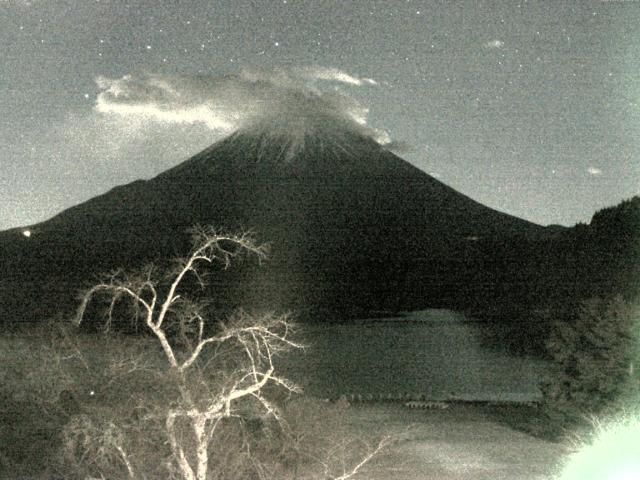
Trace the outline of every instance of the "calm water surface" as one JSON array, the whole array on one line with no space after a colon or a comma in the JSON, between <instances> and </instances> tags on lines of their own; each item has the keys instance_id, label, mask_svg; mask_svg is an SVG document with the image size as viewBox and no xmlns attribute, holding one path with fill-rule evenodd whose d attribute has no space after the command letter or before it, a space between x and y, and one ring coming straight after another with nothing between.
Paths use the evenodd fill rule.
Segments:
<instances>
[{"instance_id":1,"label":"calm water surface","mask_svg":"<svg viewBox=\"0 0 640 480\"><path fill-rule=\"evenodd\" d=\"M353 325L301 325L301 335L308 347L305 351L292 353L281 365L281 371L302 385L309 394L331 397L343 394L423 394L434 400L454 398L470 400L532 400L540 397L538 385L546 373L546 364L536 359L515 357L505 352L487 348L481 345L478 329L483 327L481 323L469 321L461 314L446 310L425 310L394 319L365 320Z\"/></svg>"}]
</instances>

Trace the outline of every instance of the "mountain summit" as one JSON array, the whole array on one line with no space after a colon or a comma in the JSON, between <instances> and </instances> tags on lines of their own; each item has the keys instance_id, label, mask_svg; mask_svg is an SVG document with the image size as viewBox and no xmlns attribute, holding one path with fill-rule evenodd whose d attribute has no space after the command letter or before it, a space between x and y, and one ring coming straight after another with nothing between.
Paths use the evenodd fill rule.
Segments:
<instances>
[{"instance_id":1,"label":"mountain summit","mask_svg":"<svg viewBox=\"0 0 640 480\"><path fill-rule=\"evenodd\" d=\"M0 233L0 262L3 266L0 308L9 316L24 310L48 314L61 306L70 307L76 290L99 272L165 260L188 251L188 228L202 223L229 230L252 229L260 240L272 244L270 264L256 269L247 265L229 281L232 285L217 299L220 303L245 304L280 309L332 310L355 314L377 309L404 308L409 296L421 306L437 303L447 296L436 287L429 292L429 298L421 298L414 285L428 276L432 285L449 283L451 272L441 269L450 260L460 263L460 254L472 255L474 241L485 238L495 239L544 234L544 228L479 204L430 176L385 149L369 137L334 126L316 129L302 128L294 136L278 130L257 128L235 133L158 176L121 186L61 213L47 221L30 227L31 236L25 237L19 228ZM476 257L470 264L472 269L481 264Z\"/></svg>"}]
</instances>

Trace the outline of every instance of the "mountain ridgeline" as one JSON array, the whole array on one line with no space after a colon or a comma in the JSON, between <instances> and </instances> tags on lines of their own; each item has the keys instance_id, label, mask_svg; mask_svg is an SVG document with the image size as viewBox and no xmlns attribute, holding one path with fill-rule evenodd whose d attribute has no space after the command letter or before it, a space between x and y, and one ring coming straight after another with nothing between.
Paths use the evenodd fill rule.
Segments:
<instances>
[{"instance_id":1,"label":"mountain ridgeline","mask_svg":"<svg viewBox=\"0 0 640 480\"><path fill-rule=\"evenodd\" d=\"M65 211L47 221L29 227L32 236L25 237L21 228L0 232L0 310L7 321L36 319L74 309L78 290L94 281L97 273L131 268L152 262L161 264L190 250L189 228L197 224L212 225L227 231L252 230L259 241L270 243L270 255L266 265L248 259L237 267L214 275L211 296L215 306L226 309L239 306L296 311L299 316L320 319L341 319L384 311L440 306L461 309L485 308L486 299L521 298L533 303L531 286L547 285L542 278L551 271L556 278L565 267L555 241L566 242L567 229L539 226L481 205L416 168L366 137L346 131L292 138L263 131L237 132L151 180L141 180L119 187Z\"/></svg>"}]
</instances>

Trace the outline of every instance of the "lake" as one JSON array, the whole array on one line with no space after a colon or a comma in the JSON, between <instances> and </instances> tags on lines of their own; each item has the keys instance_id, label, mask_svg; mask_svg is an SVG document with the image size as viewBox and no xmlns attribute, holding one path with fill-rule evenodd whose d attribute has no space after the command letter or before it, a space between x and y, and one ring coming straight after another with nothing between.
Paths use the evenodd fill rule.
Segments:
<instances>
[{"instance_id":1,"label":"lake","mask_svg":"<svg viewBox=\"0 0 640 480\"><path fill-rule=\"evenodd\" d=\"M527 357L516 357L505 351L487 348L481 344L479 329L492 326L467 319L464 315L447 310L432 309L407 314L403 317L363 320L350 324L316 324L300 326L300 335L308 348L303 352L298 351L291 354L280 364L280 371L303 386L308 394L324 397L336 397L342 394L381 395L423 395L430 400L527 401L540 399L539 384L545 376L548 367L544 361Z\"/></svg>"}]
</instances>

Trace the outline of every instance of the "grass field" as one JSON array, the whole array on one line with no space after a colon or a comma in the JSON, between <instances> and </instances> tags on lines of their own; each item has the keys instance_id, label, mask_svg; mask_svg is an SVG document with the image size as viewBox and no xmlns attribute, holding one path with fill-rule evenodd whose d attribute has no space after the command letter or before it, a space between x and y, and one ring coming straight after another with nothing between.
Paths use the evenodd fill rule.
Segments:
<instances>
[{"instance_id":1,"label":"grass field","mask_svg":"<svg viewBox=\"0 0 640 480\"><path fill-rule=\"evenodd\" d=\"M478 404L454 404L445 410L411 410L398 403L374 403L349 406L344 417L351 430L366 438L381 435L392 435L397 439L387 450L364 470L361 478L373 480L496 480L550 480L557 474L568 450L567 445L537 438L517 430L518 424L513 425L513 416L528 421L533 417L526 407L491 407ZM51 471L47 469L54 461L55 450L51 447L57 444L62 423L23 403L13 402L3 409L0 436L4 460L1 478L47 478Z\"/></svg>"},{"instance_id":2,"label":"grass field","mask_svg":"<svg viewBox=\"0 0 640 480\"><path fill-rule=\"evenodd\" d=\"M369 466L365 478L372 480L394 479L395 480L551 480L557 475L568 451L568 445L538 438L517 430L512 423L513 418L530 421L536 416L525 407L496 407L478 404L465 404L457 403L444 410L412 410L397 404L373 404L353 407L349 419L361 429L368 432L383 431L397 436L398 442Z\"/></svg>"}]
</instances>

